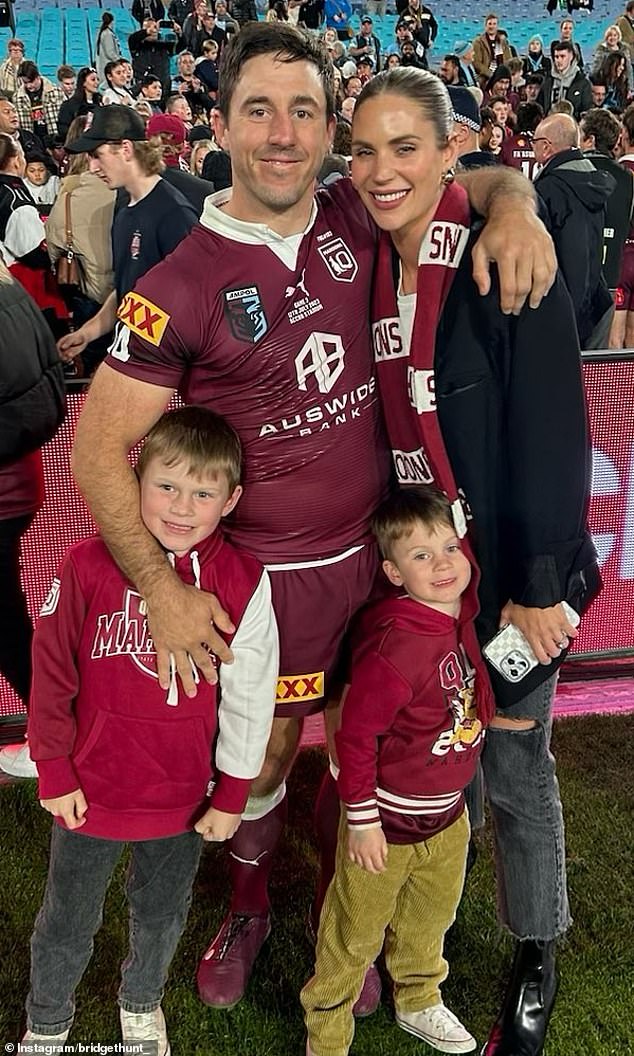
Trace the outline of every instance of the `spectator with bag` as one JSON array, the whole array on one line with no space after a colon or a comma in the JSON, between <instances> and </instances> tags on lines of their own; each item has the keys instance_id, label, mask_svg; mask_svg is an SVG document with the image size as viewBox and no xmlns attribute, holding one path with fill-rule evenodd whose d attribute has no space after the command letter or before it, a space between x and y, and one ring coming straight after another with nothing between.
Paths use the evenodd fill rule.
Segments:
<instances>
[{"instance_id":1,"label":"spectator with bag","mask_svg":"<svg viewBox=\"0 0 634 1056\"><path fill-rule=\"evenodd\" d=\"M115 104L99 109L92 123L79 138L68 144L70 154L89 153L89 171L101 178L113 190L123 188L130 196L130 205L117 211L112 230L113 265L115 289L106 299L99 312L81 327L60 340L59 347L63 359L68 362L84 351L88 344L109 333L114 328L118 304L125 293L132 289L139 278L171 252L198 220L195 210L179 191L161 179L162 161L160 148L146 141L146 131L143 119L131 108Z\"/></svg>"},{"instance_id":2,"label":"spectator with bag","mask_svg":"<svg viewBox=\"0 0 634 1056\"><path fill-rule=\"evenodd\" d=\"M31 298L0 260L0 581L2 585L0 592L0 670L27 708L30 693L32 624L28 612L20 574L20 542L44 500L44 480L40 447L52 438L63 419L65 408L63 369L49 328ZM36 777L37 773L25 743L0 749L0 769L14 777Z\"/></svg>"},{"instance_id":3,"label":"spectator with bag","mask_svg":"<svg viewBox=\"0 0 634 1056\"><path fill-rule=\"evenodd\" d=\"M46 222L46 238L49 257L57 271L61 261L67 262L69 246L75 265L75 283L62 285L75 327L79 328L97 313L114 289L111 233L114 213L115 194L96 174L89 172L89 156L85 153L71 154L67 174L62 182L59 195ZM111 335L109 331L101 338L89 344L82 354L84 373L91 374L105 356ZM77 118L72 124L67 140L68 147L84 132L86 118Z\"/></svg>"}]
</instances>

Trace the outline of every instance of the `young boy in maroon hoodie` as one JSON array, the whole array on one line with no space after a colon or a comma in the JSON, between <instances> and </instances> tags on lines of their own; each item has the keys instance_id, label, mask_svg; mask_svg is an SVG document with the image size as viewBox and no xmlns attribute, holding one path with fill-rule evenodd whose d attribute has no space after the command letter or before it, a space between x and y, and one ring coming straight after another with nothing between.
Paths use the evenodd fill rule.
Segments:
<instances>
[{"instance_id":1,"label":"young boy in maroon hoodie","mask_svg":"<svg viewBox=\"0 0 634 1056\"><path fill-rule=\"evenodd\" d=\"M385 942L386 963L393 981L397 1024L443 1053L462 1053L474 1050L475 1040L442 1002L439 988L448 973L443 954L444 935L455 918L463 887L469 831L463 792L474 775L486 725L492 713L492 695L474 630L476 576L456 534L449 501L434 488L407 488L385 501L375 517L374 530L382 553L385 575L401 592L370 607L362 618L353 659L351 685L343 707L341 728L336 737L339 770L338 787L343 806L335 872L321 914L314 975L301 993L308 1033L308 1056L347 1056L354 1034L353 1008L367 970Z\"/></svg>"},{"instance_id":2,"label":"young boy in maroon hoodie","mask_svg":"<svg viewBox=\"0 0 634 1056\"><path fill-rule=\"evenodd\" d=\"M46 600L35 633L33 655L34 672L28 732L32 755L38 767L40 804L54 816L48 882L32 938L31 988L27 1001L27 1041L48 1042L47 1051L61 1051L75 1016L74 993L91 956L94 935L100 925L107 883L126 843L133 844L127 886L130 913L130 951L123 967L118 1000L124 1042L156 1042L155 1056L168 1056L170 1049L160 1003L171 959L185 924L202 840L225 841L238 829L253 778L260 772L272 723L278 667L278 642L267 574L256 560L225 542L218 524L240 500L241 446L235 431L221 417L201 407L186 407L162 416L148 435L137 465L142 519L184 581L218 595L236 630L230 638L235 663L219 668L220 704L215 687L202 680L193 699L179 693L175 678L167 694L160 688L143 600L123 574L98 535L71 547Z\"/></svg>"}]
</instances>

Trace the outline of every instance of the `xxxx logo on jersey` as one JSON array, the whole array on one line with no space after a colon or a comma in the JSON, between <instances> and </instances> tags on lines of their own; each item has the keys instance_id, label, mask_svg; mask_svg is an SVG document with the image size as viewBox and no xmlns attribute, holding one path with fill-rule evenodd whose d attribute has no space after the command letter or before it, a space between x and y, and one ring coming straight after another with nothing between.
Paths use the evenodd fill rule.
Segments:
<instances>
[{"instance_id":1,"label":"xxxx logo on jersey","mask_svg":"<svg viewBox=\"0 0 634 1056\"><path fill-rule=\"evenodd\" d=\"M296 676L280 676L277 683L276 702L278 704L320 699L324 694L324 671Z\"/></svg>"},{"instance_id":2,"label":"xxxx logo on jersey","mask_svg":"<svg viewBox=\"0 0 634 1056\"><path fill-rule=\"evenodd\" d=\"M163 334L170 320L170 315L142 296L135 293L129 293L124 296L117 313L118 319L133 332L156 347L160 345Z\"/></svg>"}]
</instances>

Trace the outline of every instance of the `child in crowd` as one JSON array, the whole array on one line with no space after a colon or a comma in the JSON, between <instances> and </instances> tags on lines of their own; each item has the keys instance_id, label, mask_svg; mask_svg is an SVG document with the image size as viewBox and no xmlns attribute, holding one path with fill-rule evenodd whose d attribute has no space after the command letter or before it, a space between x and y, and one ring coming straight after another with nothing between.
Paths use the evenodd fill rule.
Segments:
<instances>
[{"instance_id":1,"label":"child in crowd","mask_svg":"<svg viewBox=\"0 0 634 1056\"><path fill-rule=\"evenodd\" d=\"M463 888L469 829L463 793L474 773L494 701L472 623L477 610L475 575L457 537L448 500L434 488L408 488L395 493L380 508L373 522L387 578L403 592L370 606L362 619L353 659L351 685L343 706L341 730L336 735L339 792L343 805L335 873L322 910L317 944L315 974L302 991L310 1056L347 1056L354 1034L353 1008L368 968L385 942L386 963L393 981L397 1025L443 1053L461 1053L473 1051L476 1041L442 1002L439 988L448 973L443 954L444 935L454 920Z\"/></svg>"},{"instance_id":2,"label":"child in crowd","mask_svg":"<svg viewBox=\"0 0 634 1056\"><path fill-rule=\"evenodd\" d=\"M217 595L236 628L230 640L235 663L219 668L220 703L215 688L202 679L194 699L179 693L175 674L167 696L158 683L156 661L143 601L115 563L100 536L71 547L43 608L34 636L34 673L28 733L32 756L38 765L41 805L54 816L48 882L32 938L31 988L27 1001L27 1041L64 1044L73 1022L75 990L91 957L93 937L100 924L106 888L126 842L133 844L127 886L131 922L129 955L122 968L118 1001L124 1042L156 1041L156 1056L168 1056L170 1049L160 1004L171 959L184 927L203 839L223 842L238 830L252 780L260 772L272 722L278 667L278 640L267 575L258 562L225 542L218 524L240 500L241 445L236 433L222 418L205 408L190 406L163 415L149 433L137 464L142 519L184 582Z\"/></svg>"},{"instance_id":3,"label":"child in crowd","mask_svg":"<svg viewBox=\"0 0 634 1056\"><path fill-rule=\"evenodd\" d=\"M50 162L39 156L31 156L27 158L24 182L36 205L41 216L47 218L58 193L60 185L59 177L51 172Z\"/></svg>"}]
</instances>

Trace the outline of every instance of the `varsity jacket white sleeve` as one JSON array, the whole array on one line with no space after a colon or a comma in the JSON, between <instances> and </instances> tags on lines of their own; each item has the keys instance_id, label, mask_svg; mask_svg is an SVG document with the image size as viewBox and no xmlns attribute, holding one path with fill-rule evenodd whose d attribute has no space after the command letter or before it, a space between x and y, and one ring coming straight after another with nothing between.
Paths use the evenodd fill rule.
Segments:
<instances>
[{"instance_id":1,"label":"varsity jacket white sleeve","mask_svg":"<svg viewBox=\"0 0 634 1056\"><path fill-rule=\"evenodd\" d=\"M220 699L215 760L218 778L211 797L212 807L232 813L243 811L251 782L261 771L273 719L279 664L278 632L272 605L270 580L264 571L231 642L235 663L221 665L219 671ZM240 797L240 787L234 780L223 782L224 775L232 779L242 779L244 796Z\"/></svg>"}]
</instances>

